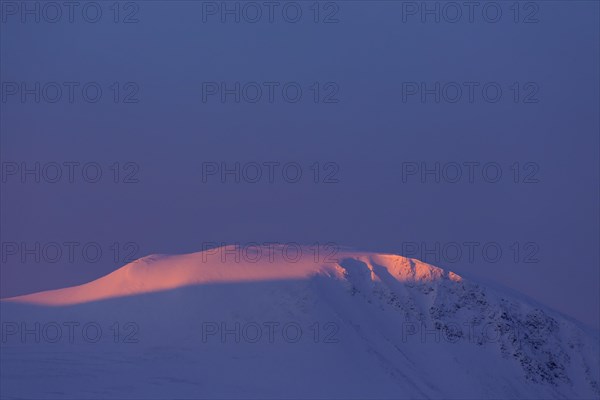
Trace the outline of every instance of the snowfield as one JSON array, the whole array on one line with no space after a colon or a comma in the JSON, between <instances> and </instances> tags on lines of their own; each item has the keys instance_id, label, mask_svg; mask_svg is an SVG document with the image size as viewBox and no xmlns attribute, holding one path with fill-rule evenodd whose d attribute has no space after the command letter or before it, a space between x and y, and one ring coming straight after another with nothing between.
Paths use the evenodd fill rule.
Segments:
<instances>
[{"instance_id":1,"label":"snowfield","mask_svg":"<svg viewBox=\"0 0 600 400\"><path fill-rule=\"evenodd\" d=\"M432 399L589 399L600 398L600 333L526 298L498 288L487 288L429 264L395 255L342 251L334 255L317 254L306 246L299 257L288 257L280 248L256 248L249 252L230 246L192 254L172 256L149 255L85 285L5 299L0 303L2 328L0 398L124 399L212 398Z\"/></svg>"}]
</instances>

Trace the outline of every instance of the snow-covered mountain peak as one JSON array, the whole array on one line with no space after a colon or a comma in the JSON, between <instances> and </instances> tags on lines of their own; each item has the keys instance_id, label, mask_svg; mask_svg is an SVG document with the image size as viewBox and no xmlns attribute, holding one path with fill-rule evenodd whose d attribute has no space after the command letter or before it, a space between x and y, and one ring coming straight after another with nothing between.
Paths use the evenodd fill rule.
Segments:
<instances>
[{"instance_id":1,"label":"snow-covered mountain peak","mask_svg":"<svg viewBox=\"0 0 600 400\"><path fill-rule=\"evenodd\" d=\"M399 282L414 283L425 283L445 279L450 279L457 282L462 279L456 274L417 260L394 255L347 251L341 251L334 254L318 254L314 247L298 246L292 249L279 245L245 247L225 246L200 252L176 256L162 255L149 255L126 265L106 276L85 284L68 288L48 291L6 299L10 301L46 305L68 305L119 297L170 290L182 287L213 283L226 283L299 279L306 279L318 275L324 275L342 279L376 281L380 282L391 277Z\"/></svg>"},{"instance_id":2,"label":"snow-covered mountain peak","mask_svg":"<svg viewBox=\"0 0 600 400\"><path fill-rule=\"evenodd\" d=\"M312 247L257 246L253 247L226 246L186 255L153 255L144 257L94 281L82 285L5 299L0 304L2 321L15 327L78 321L114 329L115 324L135 324L140 339L135 346L119 349L121 359L103 372L137 361L140 375L132 378L123 370L107 379L86 379L98 375L97 360L88 365L71 346L58 347L75 375L85 372L75 397L84 398L101 392L103 398L123 397L121 391L104 388L87 391L97 383L123 379L120 385L130 385L135 380L135 397L161 397L158 393L144 390L155 382L158 368L164 376L165 393L177 392L186 397L242 397L251 391L254 397L339 398L596 398L600 397L599 333L525 298L503 290L489 288L432 265L397 255L350 251L323 252ZM3 369L20 371L17 377L38 370L36 362L46 365L56 347L38 349L34 343L15 342L16 332L2 348ZM292 324L304 335L304 341L244 341L245 327L282 327ZM51 375L47 383L31 389L30 398L52 397L56 377ZM110 335L97 350L92 359L110 358L114 337ZM3 376L2 391L21 390L16 380ZM23 362L23 347L32 351L29 361ZM207 339L205 327L210 325L213 342ZM264 332L262 339L282 332ZM228 379L235 370L235 383Z\"/></svg>"}]
</instances>

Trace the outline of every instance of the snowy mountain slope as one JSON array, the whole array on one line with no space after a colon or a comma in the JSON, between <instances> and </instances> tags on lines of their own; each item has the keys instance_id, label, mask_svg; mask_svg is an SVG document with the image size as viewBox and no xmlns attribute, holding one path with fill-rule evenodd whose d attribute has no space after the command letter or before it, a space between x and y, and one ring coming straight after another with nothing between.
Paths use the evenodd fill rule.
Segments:
<instances>
[{"instance_id":1,"label":"snowy mountain slope","mask_svg":"<svg viewBox=\"0 0 600 400\"><path fill-rule=\"evenodd\" d=\"M523 298L515 298L465 280L451 272L415 260L393 255L343 251L332 257L318 257L307 247L297 261L285 256L281 248L259 248L248 254L233 246L204 252L177 256L148 256L85 285L2 300L1 305L2 334L0 395L4 398L30 397L37 398L397 398L600 398L599 333Z\"/></svg>"}]
</instances>

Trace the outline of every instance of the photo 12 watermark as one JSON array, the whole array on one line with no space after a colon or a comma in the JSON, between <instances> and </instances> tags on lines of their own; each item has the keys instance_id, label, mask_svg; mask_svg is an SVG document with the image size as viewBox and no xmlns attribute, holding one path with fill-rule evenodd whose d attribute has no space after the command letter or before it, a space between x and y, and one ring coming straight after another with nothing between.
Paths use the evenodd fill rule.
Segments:
<instances>
[{"instance_id":1,"label":"photo 12 watermark","mask_svg":"<svg viewBox=\"0 0 600 400\"><path fill-rule=\"evenodd\" d=\"M442 104L471 104L480 103L489 104L504 103L527 104L535 104L540 102L540 84L531 81L521 82L517 81L509 82L485 81L406 81L401 83L401 103Z\"/></svg>"},{"instance_id":2,"label":"photo 12 watermark","mask_svg":"<svg viewBox=\"0 0 600 400\"><path fill-rule=\"evenodd\" d=\"M201 1L202 23L208 23L215 22L223 24L233 23L238 24L254 24L261 23L274 24L279 23L294 24L306 21L316 24L336 24L340 22L340 3L332 1L315 1L311 2L303 1L297 2L291 1Z\"/></svg>"},{"instance_id":3,"label":"photo 12 watermark","mask_svg":"<svg viewBox=\"0 0 600 400\"><path fill-rule=\"evenodd\" d=\"M248 103L273 104L277 103L290 104L305 103L326 104L340 103L340 85L336 82L331 81L323 82L311 82L305 83L294 81L248 81L244 82L238 81L208 81L201 84L201 97L202 103Z\"/></svg>"},{"instance_id":4,"label":"photo 12 watermark","mask_svg":"<svg viewBox=\"0 0 600 400\"><path fill-rule=\"evenodd\" d=\"M541 168L539 163L532 161L515 161L510 163L495 161L462 161L406 161L401 163L401 183L406 184L416 183L423 184L494 184L505 182L517 184L537 184L541 182L540 172Z\"/></svg>"},{"instance_id":5,"label":"photo 12 watermark","mask_svg":"<svg viewBox=\"0 0 600 400\"><path fill-rule=\"evenodd\" d=\"M230 321L203 321L201 327L201 343L242 344L282 344L311 343L336 344L340 342L338 335L340 328L339 324L335 322L322 322L316 321L308 324L295 321L252 321L243 323Z\"/></svg>"},{"instance_id":6,"label":"photo 12 watermark","mask_svg":"<svg viewBox=\"0 0 600 400\"><path fill-rule=\"evenodd\" d=\"M244 162L234 161L206 161L201 164L201 183L242 184L253 184L262 183L275 184L279 183L288 184L294 184L306 182L317 184L335 184L340 182L340 164L333 161L316 161L309 164L296 161L271 160L267 161L248 161Z\"/></svg>"},{"instance_id":7,"label":"photo 12 watermark","mask_svg":"<svg viewBox=\"0 0 600 400\"><path fill-rule=\"evenodd\" d=\"M515 24L536 24L540 22L540 3L531 1L479 1L470 0L466 1L401 1L401 23L417 22L423 24L458 24L462 23L471 24L496 24L506 21Z\"/></svg>"},{"instance_id":8,"label":"photo 12 watermark","mask_svg":"<svg viewBox=\"0 0 600 400\"><path fill-rule=\"evenodd\" d=\"M1 341L2 345L21 344L90 344L103 343L126 344L136 344L140 342L139 336L140 328L138 324L130 321L105 323L96 321L2 321L1 326Z\"/></svg>"},{"instance_id":9,"label":"photo 12 watermark","mask_svg":"<svg viewBox=\"0 0 600 400\"><path fill-rule=\"evenodd\" d=\"M521 330L518 324L514 323L501 323L493 321L482 323L477 323L465 321L461 323L449 321L450 322L434 321L428 323L424 321L407 321L401 323L400 336L402 343L419 344L426 344L443 343L447 344L466 343L481 345L487 343L500 343L504 340L509 340L515 347L520 348Z\"/></svg>"},{"instance_id":10,"label":"photo 12 watermark","mask_svg":"<svg viewBox=\"0 0 600 400\"><path fill-rule=\"evenodd\" d=\"M92 241L83 242L79 241L50 241L46 242L40 241L27 242L23 241L2 241L0 245L2 264L25 264L33 263L54 264L58 263L75 264L96 264L107 261L119 266L130 263L139 258L140 248L139 243L132 241L103 243Z\"/></svg>"},{"instance_id":11,"label":"photo 12 watermark","mask_svg":"<svg viewBox=\"0 0 600 400\"><path fill-rule=\"evenodd\" d=\"M316 263L337 263L340 261L336 257L340 250L340 246L334 242L321 243L317 242L305 245L294 242L249 242L243 243L237 242L233 243L217 242L203 242L201 247L202 249L201 263L213 262L254 263L260 262L269 263L281 262L294 264L303 261L308 261Z\"/></svg>"},{"instance_id":12,"label":"photo 12 watermark","mask_svg":"<svg viewBox=\"0 0 600 400\"><path fill-rule=\"evenodd\" d=\"M3 81L1 85L1 94L0 98L2 103L41 104L73 104L77 103L90 104L102 103L133 104L140 102L140 86L137 82L127 81L100 82L96 81Z\"/></svg>"},{"instance_id":13,"label":"photo 12 watermark","mask_svg":"<svg viewBox=\"0 0 600 400\"><path fill-rule=\"evenodd\" d=\"M495 241L450 241L446 242L440 241L406 241L401 244L401 256L418 259L424 262L439 263L494 264L500 263L529 264L536 264L541 262L541 245L534 241L509 241L505 242Z\"/></svg>"},{"instance_id":14,"label":"photo 12 watermark","mask_svg":"<svg viewBox=\"0 0 600 400\"><path fill-rule=\"evenodd\" d=\"M126 184L136 184L140 182L140 164L132 161L116 161L107 163L96 161L61 161L5 161L0 164L0 183L37 184L58 184L62 183L73 184L92 184L103 183Z\"/></svg>"},{"instance_id":15,"label":"photo 12 watermark","mask_svg":"<svg viewBox=\"0 0 600 400\"><path fill-rule=\"evenodd\" d=\"M9 24L13 23L24 24L97 24L105 21L116 24L137 24L140 20L140 2L128 1L1 1L0 6L0 19L3 24Z\"/></svg>"}]
</instances>

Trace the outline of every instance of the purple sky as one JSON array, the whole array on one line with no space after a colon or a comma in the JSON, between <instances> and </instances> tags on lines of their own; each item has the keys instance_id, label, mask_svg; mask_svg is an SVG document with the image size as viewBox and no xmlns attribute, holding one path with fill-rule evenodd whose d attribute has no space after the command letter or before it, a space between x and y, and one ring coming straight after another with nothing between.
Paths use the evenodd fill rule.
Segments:
<instances>
[{"instance_id":1,"label":"purple sky","mask_svg":"<svg viewBox=\"0 0 600 400\"><path fill-rule=\"evenodd\" d=\"M347 1L315 12L310 1L296 2L303 14L295 24L276 11L271 23L265 13L257 22L221 20L198 2L139 1L134 8L111 9L112 2L101 2L102 16L96 24L86 21L76 9L73 21L47 22L55 14L40 14L40 22L18 10L2 8L0 64L2 87L0 126L2 248L1 297L83 283L118 268L128 256L199 251L206 242L332 242L365 250L406 254L479 279L511 287L592 326L600 327L599 268L599 31L597 2L536 2L537 8L510 9L512 2L496 2L503 14L494 24L476 10L471 23L466 16L452 24L442 13L439 24L392 2ZM240 162L240 183L230 174L221 179L213 166L233 168ZM255 163L262 166L262 178L252 184ZM303 172L296 184L293 169L282 175L284 164ZM39 183L35 171L21 176L23 167L34 170L39 162ZM61 166L62 177L53 183L56 163ZM277 166L271 183L265 165ZM63 255L55 257L51 243L58 243ZM99 86L103 93L96 103L90 101ZM103 250L99 261L91 262L96 248ZM97 183L91 183L99 166L102 175ZM232 92L240 81L239 103ZM293 103L298 86L303 96ZM463 173L455 183L457 164ZM263 96L255 103L257 85ZM57 86L63 95L54 103Z\"/></svg>"}]
</instances>

